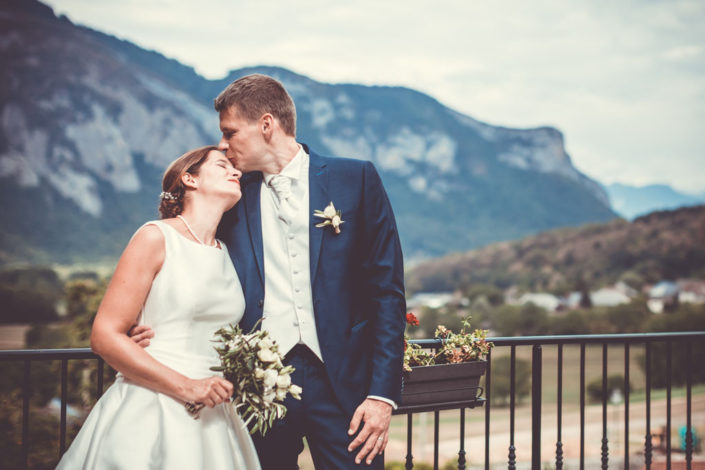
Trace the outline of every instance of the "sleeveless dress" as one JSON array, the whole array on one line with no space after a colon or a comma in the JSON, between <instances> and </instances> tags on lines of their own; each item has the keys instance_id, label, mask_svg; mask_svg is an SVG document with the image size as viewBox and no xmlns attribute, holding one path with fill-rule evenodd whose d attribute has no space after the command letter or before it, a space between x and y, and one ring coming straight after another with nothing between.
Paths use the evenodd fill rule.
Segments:
<instances>
[{"instance_id":1,"label":"sleeveless dress","mask_svg":"<svg viewBox=\"0 0 705 470\"><path fill-rule=\"evenodd\" d=\"M118 373L115 381L95 405L72 444L59 463L57 469L194 470L247 470L260 468L255 449L244 423L228 403L202 409L198 420L193 419L185 410L183 404L168 396L138 385ZM220 243L221 249L202 245L183 236L174 228L160 220L146 223L159 227L165 237L165 258L161 269L155 278L140 315L139 323L150 325L156 334L145 351L162 363L194 380L216 375L209 367L220 363L211 341L216 330L230 323L237 323L243 315L245 303L241 285L224 244Z\"/></svg>"}]
</instances>

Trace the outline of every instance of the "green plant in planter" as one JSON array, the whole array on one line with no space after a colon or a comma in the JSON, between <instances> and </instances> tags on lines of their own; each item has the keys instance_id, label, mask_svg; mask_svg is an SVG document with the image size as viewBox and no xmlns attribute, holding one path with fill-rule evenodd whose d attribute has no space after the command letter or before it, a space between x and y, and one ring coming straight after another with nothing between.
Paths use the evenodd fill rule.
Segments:
<instances>
[{"instance_id":1,"label":"green plant in planter","mask_svg":"<svg viewBox=\"0 0 705 470\"><path fill-rule=\"evenodd\" d=\"M434 354L422 349L419 345L409 343L409 339L406 333L404 339L404 361L403 366L405 371L411 372L411 367L441 364L452 364L484 360L494 344L486 341L487 330L474 329L471 333L470 317L462 321L463 326L459 333L454 333L440 324L436 329L434 337L442 340L442 347ZM406 319L407 325L418 326L419 322L414 313L407 313Z\"/></svg>"}]
</instances>

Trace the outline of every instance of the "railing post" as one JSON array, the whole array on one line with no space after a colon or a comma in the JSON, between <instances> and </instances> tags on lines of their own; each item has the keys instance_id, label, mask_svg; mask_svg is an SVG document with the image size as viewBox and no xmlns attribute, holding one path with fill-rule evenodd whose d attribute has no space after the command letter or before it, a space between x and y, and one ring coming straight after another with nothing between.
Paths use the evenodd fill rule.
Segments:
<instances>
[{"instance_id":1,"label":"railing post","mask_svg":"<svg viewBox=\"0 0 705 470\"><path fill-rule=\"evenodd\" d=\"M59 454L62 456L66 448L66 441L67 415L66 417L68 396L67 392L68 372L68 359L62 359L61 364L61 389L60 420L60 450Z\"/></svg>"},{"instance_id":2,"label":"railing post","mask_svg":"<svg viewBox=\"0 0 705 470\"><path fill-rule=\"evenodd\" d=\"M490 468L489 452L490 438L491 391L491 366L492 354L490 349L487 356L487 366L485 378L486 389L485 392L486 399L485 408L485 470L489 470Z\"/></svg>"},{"instance_id":3,"label":"railing post","mask_svg":"<svg viewBox=\"0 0 705 470\"><path fill-rule=\"evenodd\" d=\"M461 408L460 413L460 447L458 455L458 470L466 470L466 461L465 454L466 456L465 447L465 408Z\"/></svg>"},{"instance_id":4,"label":"railing post","mask_svg":"<svg viewBox=\"0 0 705 470\"><path fill-rule=\"evenodd\" d=\"M30 407L31 385L31 361L27 359L24 362L23 387L22 389L23 401L22 428L22 468L28 468L29 443L29 417Z\"/></svg>"},{"instance_id":5,"label":"railing post","mask_svg":"<svg viewBox=\"0 0 705 470\"><path fill-rule=\"evenodd\" d=\"M510 443L508 457L508 470L516 470L516 456L514 443L515 425L515 373L516 351L516 346L512 344L510 355Z\"/></svg>"},{"instance_id":6,"label":"railing post","mask_svg":"<svg viewBox=\"0 0 705 470\"><path fill-rule=\"evenodd\" d=\"M629 423L630 419L629 415L630 411L630 342L625 343L624 357L625 365L624 388L624 410L625 416L624 420L625 424L624 439L624 468L629 470Z\"/></svg>"},{"instance_id":7,"label":"railing post","mask_svg":"<svg viewBox=\"0 0 705 470\"><path fill-rule=\"evenodd\" d=\"M439 425L440 417L439 415L440 413L437 409L434 413L434 451L433 462L434 460L433 466L434 470L439 470Z\"/></svg>"},{"instance_id":8,"label":"railing post","mask_svg":"<svg viewBox=\"0 0 705 470\"><path fill-rule=\"evenodd\" d=\"M691 470L692 464L693 443L692 428L692 350L692 342L688 340L686 353L687 357L686 361L687 367L687 376L686 380L687 392L687 405L686 442L685 456L686 462L686 470Z\"/></svg>"},{"instance_id":9,"label":"railing post","mask_svg":"<svg viewBox=\"0 0 705 470\"><path fill-rule=\"evenodd\" d=\"M667 469L671 469L671 447L672 409L672 341L668 339L666 343L667 347L666 368L666 387L667 391L666 404L666 410L667 414L666 419L666 463Z\"/></svg>"},{"instance_id":10,"label":"railing post","mask_svg":"<svg viewBox=\"0 0 705 470\"><path fill-rule=\"evenodd\" d=\"M407 452L405 465L405 469L409 470L413 469L412 438L413 428L413 414L408 412L407 417Z\"/></svg>"},{"instance_id":11,"label":"railing post","mask_svg":"<svg viewBox=\"0 0 705 470\"><path fill-rule=\"evenodd\" d=\"M563 454L562 431L562 403L563 381L563 345L562 343L558 345L557 372L557 431L556 454L556 470L563 470Z\"/></svg>"},{"instance_id":12,"label":"railing post","mask_svg":"<svg viewBox=\"0 0 705 470\"><path fill-rule=\"evenodd\" d=\"M534 344L532 351L532 470L541 470L541 431L542 379L542 350L540 344Z\"/></svg>"},{"instance_id":13,"label":"railing post","mask_svg":"<svg viewBox=\"0 0 705 470\"><path fill-rule=\"evenodd\" d=\"M645 389L646 387L645 396L646 428L645 445L644 453L645 459L645 470L651 470L653 444L652 446L651 423L651 342L647 341L645 346L646 350L645 355Z\"/></svg>"},{"instance_id":14,"label":"railing post","mask_svg":"<svg viewBox=\"0 0 705 470\"><path fill-rule=\"evenodd\" d=\"M601 457L601 466L602 470L608 470L608 456L609 454L608 449L607 426L607 404L608 400L607 393L608 393L607 386L607 358L608 352L607 343L603 343L602 352L602 424Z\"/></svg>"},{"instance_id":15,"label":"railing post","mask_svg":"<svg viewBox=\"0 0 705 470\"><path fill-rule=\"evenodd\" d=\"M582 342L580 345L580 464L579 466L580 470L584 470L585 466L585 365L586 343Z\"/></svg>"}]
</instances>

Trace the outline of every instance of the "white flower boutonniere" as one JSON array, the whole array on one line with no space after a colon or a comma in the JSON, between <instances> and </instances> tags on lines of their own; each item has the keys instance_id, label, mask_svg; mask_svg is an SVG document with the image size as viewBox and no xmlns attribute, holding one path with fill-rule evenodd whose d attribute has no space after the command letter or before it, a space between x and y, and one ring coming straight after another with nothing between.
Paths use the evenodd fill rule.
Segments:
<instances>
[{"instance_id":1,"label":"white flower boutonniere","mask_svg":"<svg viewBox=\"0 0 705 470\"><path fill-rule=\"evenodd\" d=\"M333 202L329 202L331 203L322 211L318 210L314 210L314 216L326 219L325 221L315 225L317 227L324 227L329 225L332 226L336 234L340 234L340 225L345 222L341 218L343 213L339 210L336 210Z\"/></svg>"}]
</instances>

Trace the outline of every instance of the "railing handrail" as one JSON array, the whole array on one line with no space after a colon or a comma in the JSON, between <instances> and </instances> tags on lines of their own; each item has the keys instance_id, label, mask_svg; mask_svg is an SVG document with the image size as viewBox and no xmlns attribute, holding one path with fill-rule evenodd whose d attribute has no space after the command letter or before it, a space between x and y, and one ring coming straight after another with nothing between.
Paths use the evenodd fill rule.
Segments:
<instances>
[{"instance_id":1,"label":"railing handrail","mask_svg":"<svg viewBox=\"0 0 705 470\"><path fill-rule=\"evenodd\" d=\"M666 332L644 333L614 334L563 335L532 336L510 337L488 337L487 340L492 342L497 346L511 346L557 344L592 344L615 343L634 343L681 339L705 337L705 331L696 331L694 332ZM442 339L412 339L410 342L426 348L440 347L442 344Z\"/></svg>"},{"instance_id":2,"label":"railing handrail","mask_svg":"<svg viewBox=\"0 0 705 470\"><path fill-rule=\"evenodd\" d=\"M558 344L582 344L627 343L634 343L705 337L705 331L695 331L693 332L666 332L644 333L614 334L562 335L508 337L488 337L486 341L491 341L497 346L510 346ZM59 349L28 349L0 350L0 361L43 359L50 360L73 359L95 359L99 357L89 348L63 348ZM436 348L442 345L442 339L413 339L409 341L425 348Z\"/></svg>"},{"instance_id":3,"label":"railing handrail","mask_svg":"<svg viewBox=\"0 0 705 470\"><path fill-rule=\"evenodd\" d=\"M50 360L73 359L96 359L100 357L89 348L62 348L58 349L26 349L0 350L0 361L25 360L32 360L39 359Z\"/></svg>"}]
</instances>

